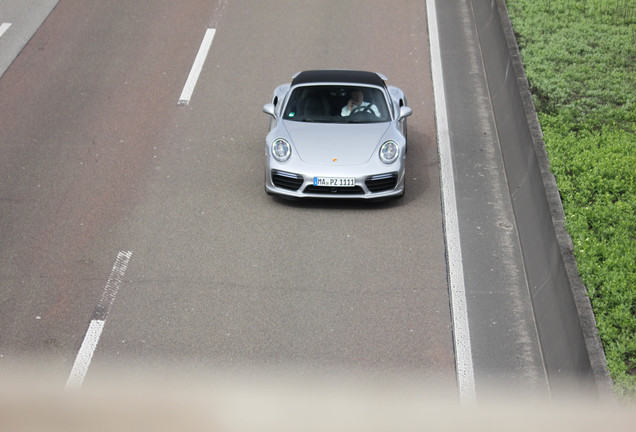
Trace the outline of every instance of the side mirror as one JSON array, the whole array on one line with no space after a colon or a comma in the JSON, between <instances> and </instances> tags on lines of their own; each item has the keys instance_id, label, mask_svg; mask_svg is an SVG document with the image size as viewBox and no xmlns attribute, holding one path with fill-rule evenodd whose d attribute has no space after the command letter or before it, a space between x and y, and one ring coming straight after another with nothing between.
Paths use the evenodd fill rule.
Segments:
<instances>
[{"instance_id":1,"label":"side mirror","mask_svg":"<svg viewBox=\"0 0 636 432\"><path fill-rule=\"evenodd\" d=\"M275 118L276 117L275 110L275 105L272 103L267 103L269 104L265 104L263 108L263 112L270 115Z\"/></svg>"},{"instance_id":2,"label":"side mirror","mask_svg":"<svg viewBox=\"0 0 636 432\"><path fill-rule=\"evenodd\" d=\"M401 106L400 109L398 120L404 119L412 114L412 109L406 106Z\"/></svg>"}]
</instances>

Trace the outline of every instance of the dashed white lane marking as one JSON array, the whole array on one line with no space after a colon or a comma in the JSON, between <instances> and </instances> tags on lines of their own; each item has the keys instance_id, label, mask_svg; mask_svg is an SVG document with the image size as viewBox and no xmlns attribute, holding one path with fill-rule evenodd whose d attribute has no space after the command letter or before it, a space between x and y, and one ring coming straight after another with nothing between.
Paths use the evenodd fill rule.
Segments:
<instances>
[{"instance_id":1,"label":"dashed white lane marking","mask_svg":"<svg viewBox=\"0 0 636 432\"><path fill-rule=\"evenodd\" d=\"M426 0L431 58L431 71L434 90L438 145L440 157L441 183L448 265L455 351L456 370L460 397L463 403L471 404L476 400L473 363L468 318L457 210L454 178L444 85L435 0Z\"/></svg>"},{"instance_id":2,"label":"dashed white lane marking","mask_svg":"<svg viewBox=\"0 0 636 432\"><path fill-rule=\"evenodd\" d=\"M177 105L187 105L191 98L195 87L211 46L216 30L213 28L208 28L205 34L202 42L182 92Z\"/></svg>"},{"instance_id":3,"label":"dashed white lane marking","mask_svg":"<svg viewBox=\"0 0 636 432\"><path fill-rule=\"evenodd\" d=\"M73 368L66 384L66 389L79 389L81 386L91 361L94 352L96 348L104 326L105 321L101 320L92 320L90 324L73 366Z\"/></svg>"},{"instance_id":4,"label":"dashed white lane marking","mask_svg":"<svg viewBox=\"0 0 636 432\"><path fill-rule=\"evenodd\" d=\"M10 23L4 23L0 24L0 37L7 31L12 24Z\"/></svg>"},{"instance_id":5,"label":"dashed white lane marking","mask_svg":"<svg viewBox=\"0 0 636 432\"><path fill-rule=\"evenodd\" d=\"M66 384L66 389L78 389L81 387L101 335L106 319L111 308L132 255L132 251L121 251L118 255L100 300L81 346Z\"/></svg>"}]
</instances>

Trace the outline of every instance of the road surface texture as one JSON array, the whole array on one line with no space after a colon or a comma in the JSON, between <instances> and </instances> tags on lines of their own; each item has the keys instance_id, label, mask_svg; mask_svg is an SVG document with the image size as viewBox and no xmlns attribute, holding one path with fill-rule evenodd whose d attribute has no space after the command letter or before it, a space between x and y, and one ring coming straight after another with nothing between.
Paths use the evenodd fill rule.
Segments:
<instances>
[{"instance_id":1,"label":"road surface texture","mask_svg":"<svg viewBox=\"0 0 636 432\"><path fill-rule=\"evenodd\" d=\"M388 2L207 1L101 2L80 3L61 0L0 79L0 286L0 356L6 367L44 360L49 373L65 383L95 321L102 326L91 357L84 365L85 385L102 372L171 373L283 371L294 376L321 374L386 378L417 382L431 379L455 386L455 365L447 275L425 3L420 1ZM288 202L266 196L263 189L264 141L269 119L261 110L276 85L287 82L296 71L316 68L364 69L381 72L405 91L415 115L410 117L407 192L403 199L382 203ZM179 104L179 97L208 28L217 30L189 102Z\"/></svg>"}]
</instances>

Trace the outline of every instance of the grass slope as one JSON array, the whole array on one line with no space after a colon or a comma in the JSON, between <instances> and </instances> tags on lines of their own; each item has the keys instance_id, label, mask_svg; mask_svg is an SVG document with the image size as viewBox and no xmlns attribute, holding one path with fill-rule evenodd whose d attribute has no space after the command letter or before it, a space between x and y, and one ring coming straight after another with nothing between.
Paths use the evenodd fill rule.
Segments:
<instances>
[{"instance_id":1,"label":"grass slope","mask_svg":"<svg viewBox=\"0 0 636 432\"><path fill-rule=\"evenodd\" d=\"M567 228L572 238L580 274L591 299L616 393L628 397L636 397L636 90L636 0L507 0L507 4L538 113L552 169L557 181L565 211Z\"/></svg>"}]
</instances>

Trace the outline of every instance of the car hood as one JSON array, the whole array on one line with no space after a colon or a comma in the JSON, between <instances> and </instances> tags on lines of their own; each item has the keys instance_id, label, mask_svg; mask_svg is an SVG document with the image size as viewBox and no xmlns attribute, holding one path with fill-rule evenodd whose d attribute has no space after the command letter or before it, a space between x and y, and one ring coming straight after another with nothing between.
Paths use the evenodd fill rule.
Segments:
<instances>
[{"instance_id":1,"label":"car hood","mask_svg":"<svg viewBox=\"0 0 636 432\"><path fill-rule=\"evenodd\" d=\"M329 123L313 123L286 121L285 125L298 156L306 163L322 165L353 165L365 163L372 157L378 145L389 127L390 123L337 124Z\"/></svg>"}]
</instances>

